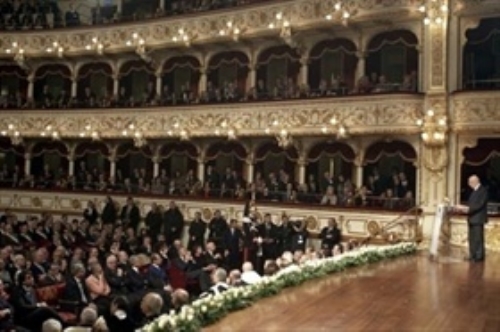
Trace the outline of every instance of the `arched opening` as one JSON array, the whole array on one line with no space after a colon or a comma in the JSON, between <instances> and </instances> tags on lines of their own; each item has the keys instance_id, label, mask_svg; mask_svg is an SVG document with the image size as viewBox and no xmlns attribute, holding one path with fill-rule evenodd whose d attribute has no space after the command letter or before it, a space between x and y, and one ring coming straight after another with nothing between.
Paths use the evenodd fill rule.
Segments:
<instances>
[{"instance_id":1,"label":"arched opening","mask_svg":"<svg viewBox=\"0 0 500 332\"><path fill-rule=\"evenodd\" d=\"M467 41L463 50L463 86L467 89L496 89L500 88L500 18L490 18L482 19L478 27L467 31L466 34Z\"/></svg>"},{"instance_id":2,"label":"arched opening","mask_svg":"<svg viewBox=\"0 0 500 332\"><path fill-rule=\"evenodd\" d=\"M188 104L193 102L197 99L199 88L200 74L201 64L197 58L190 56L182 56L177 57L173 57L166 61L163 67L162 90L162 105L179 104Z\"/></svg>"},{"instance_id":3,"label":"arched opening","mask_svg":"<svg viewBox=\"0 0 500 332\"><path fill-rule=\"evenodd\" d=\"M246 94L247 90L247 83L249 59L243 52L235 51L231 52L226 52L218 53L210 59L208 69L208 77L207 86L201 99L205 102L230 102L242 100Z\"/></svg>"},{"instance_id":4,"label":"arched opening","mask_svg":"<svg viewBox=\"0 0 500 332\"><path fill-rule=\"evenodd\" d=\"M297 187L295 182L297 169L296 167L299 155L297 150L293 145L286 148L280 147L275 141L267 142L259 146L255 153L255 170L254 183L258 193L257 197L270 200L286 200L288 197L287 192L291 194L290 191Z\"/></svg>"},{"instance_id":5,"label":"arched opening","mask_svg":"<svg viewBox=\"0 0 500 332\"><path fill-rule=\"evenodd\" d=\"M419 57L417 48L418 44L418 39L412 32L405 30L396 30L378 34L369 42L367 51L368 55L366 62L366 72L369 77L372 92L382 92L401 91L414 92L418 91L418 57Z\"/></svg>"},{"instance_id":6,"label":"arched opening","mask_svg":"<svg viewBox=\"0 0 500 332\"><path fill-rule=\"evenodd\" d=\"M47 64L38 68L35 73L34 96L36 107L41 108L64 108L68 106L66 101L69 100L71 93L71 71L66 65L60 64Z\"/></svg>"},{"instance_id":7,"label":"arched opening","mask_svg":"<svg viewBox=\"0 0 500 332\"><path fill-rule=\"evenodd\" d=\"M30 105L27 104L27 85L28 85L26 72L20 67L14 64L8 65L0 65L0 87L1 97L0 108L7 109L7 108L16 109L28 108Z\"/></svg>"},{"instance_id":8,"label":"arched opening","mask_svg":"<svg viewBox=\"0 0 500 332\"><path fill-rule=\"evenodd\" d=\"M141 60L132 60L127 62L120 68L119 93L116 101L118 106L125 107L151 106L155 104L157 99L156 88L156 79L154 69L147 63Z\"/></svg>"},{"instance_id":9,"label":"arched opening","mask_svg":"<svg viewBox=\"0 0 500 332\"><path fill-rule=\"evenodd\" d=\"M31 154L32 158L31 163L31 174L35 177L36 186L40 188L52 188L57 185L63 179L67 178L69 166L68 155L68 149L66 145L60 141L42 141L35 144L32 149Z\"/></svg>"},{"instance_id":10,"label":"arched opening","mask_svg":"<svg viewBox=\"0 0 500 332\"><path fill-rule=\"evenodd\" d=\"M324 195L333 178L333 184L335 193L340 199L354 194L354 190L357 184L353 183L353 171L355 156L354 150L347 143L332 141L325 141L319 143L312 147L308 154L307 177L306 181L307 187L307 192L313 195Z\"/></svg>"},{"instance_id":11,"label":"arched opening","mask_svg":"<svg viewBox=\"0 0 500 332\"><path fill-rule=\"evenodd\" d=\"M472 175L476 175L481 179L481 183L488 188L489 196L489 201L499 203L500 201L500 138L482 138L484 139L479 139L477 145L471 148L466 148L462 151L464 159L461 165L460 198L463 201L467 201L471 191L467 183L468 177Z\"/></svg>"},{"instance_id":12,"label":"arched opening","mask_svg":"<svg viewBox=\"0 0 500 332\"><path fill-rule=\"evenodd\" d=\"M415 163L417 159L417 155L415 149L409 143L402 141L379 141L368 147L365 154L364 167L364 184L373 200L378 201L374 204L390 209L409 208L415 204L416 170Z\"/></svg>"},{"instance_id":13,"label":"arched opening","mask_svg":"<svg viewBox=\"0 0 500 332\"><path fill-rule=\"evenodd\" d=\"M24 185L23 181L24 177L24 163L25 161L24 156L25 150L23 146L19 145L13 145L8 138L0 138L0 186L7 188L19 187Z\"/></svg>"},{"instance_id":14,"label":"arched opening","mask_svg":"<svg viewBox=\"0 0 500 332\"><path fill-rule=\"evenodd\" d=\"M124 191L132 193L145 192L149 192L152 175L153 165L152 159L153 155L151 148L147 145L138 147L132 142L126 142L119 145L117 149L116 156L117 160L116 165L116 182L119 184L123 184Z\"/></svg>"},{"instance_id":15,"label":"arched opening","mask_svg":"<svg viewBox=\"0 0 500 332\"><path fill-rule=\"evenodd\" d=\"M101 62L92 62L86 64L81 67L78 73L78 89L77 93L79 104L83 107L107 107L111 106L111 99L113 92L113 88L112 69L109 63Z\"/></svg>"},{"instance_id":16,"label":"arched opening","mask_svg":"<svg viewBox=\"0 0 500 332\"><path fill-rule=\"evenodd\" d=\"M206 154L207 177L211 179L204 179L210 181L210 190L212 195L219 195L223 197L236 197L245 186L246 181L245 170L245 161L248 154L246 149L239 142L231 141L220 141L213 144L207 149Z\"/></svg>"},{"instance_id":17,"label":"arched opening","mask_svg":"<svg viewBox=\"0 0 500 332\"><path fill-rule=\"evenodd\" d=\"M175 181L187 176L189 174L196 177L198 151L195 145L189 142L170 142L163 145L162 146L159 153L160 159L160 172L159 177L165 185L168 185L171 180Z\"/></svg>"},{"instance_id":18,"label":"arched opening","mask_svg":"<svg viewBox=\"0 0 500 332\"><path fill-rule=\"evenodd\" d=\"M110 152L108 147L103 141L88 141L86 142L80 142L76 147L74 152L75 162L75 167L74 174L79 184L82 185L87 182L89 175L92 179L90 180L95 183L100 182L104 182L108 180L108 178L110 167L109 160Z\"/></svg>"},{"instance_id":19,"label":"arched opening","mask_svg":"<svg viewBox=\"0 0 500 332\"><path fill-rule=\"evenodd\" d=\"M298 77L300 70L300 57L296 50L286 45L269 48L261 53L258 57L257 66L257 83L256 92L259 99L281 99L298 98L300 95L300 88L298 85Z\"/></svg>"},{"instance_id":20,"label":"arched opening","mask_svg":"<svg viewBox=\"0 0 500 332\"><path fill-rule=\"evenodd\" d=\"M320 42L313 47L310 53L309 73L308 82L312 94L317 96L338 95L345 95L354 88L356 68L358 60L356 54L357 50L355 45L351 40L339 38L340 39L325 40Z\"/></svg>"}]
</instances>

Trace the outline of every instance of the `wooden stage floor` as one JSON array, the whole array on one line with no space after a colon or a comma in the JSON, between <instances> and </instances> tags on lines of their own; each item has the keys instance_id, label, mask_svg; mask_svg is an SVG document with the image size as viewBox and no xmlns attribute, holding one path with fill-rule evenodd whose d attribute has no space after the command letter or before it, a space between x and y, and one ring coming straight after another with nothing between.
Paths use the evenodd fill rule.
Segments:
<instances>
[{"instance_id":1,"label":"wooden stage floor","mask_svg":"<svg viewBox=\"0 0 500 332\"><path fill-rule=\"evenodd\" d=\"M243 331L445 331L500 331L500 255L490 255L484 264L470 263L458 260L444 260L438 263L429 261L423 254L415 257L407 257L326 277L318 281L312 281L298 287L288 289L273 297L262 300L247 309L229 315L218 323L205 329L206 332Z\"/></svg>"}]
</instances>

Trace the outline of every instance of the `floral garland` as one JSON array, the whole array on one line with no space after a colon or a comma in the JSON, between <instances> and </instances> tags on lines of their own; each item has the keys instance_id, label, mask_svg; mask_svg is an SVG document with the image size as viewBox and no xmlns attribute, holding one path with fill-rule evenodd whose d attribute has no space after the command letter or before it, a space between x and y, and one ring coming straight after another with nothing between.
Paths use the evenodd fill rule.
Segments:
<instances>
[{"instance_id":1,"label":"floral garland","mask_svg":"<svg viewBox=\"0 0 500 332\"><path fill-rule=\"evenodd\" d=\"M264 277L258 284L232 288L223 293L202 298L195 301L190 305L184 306L179 313L172 312L163 315L153 322L143 327L142 330L148 332L198 332L203 327L215 323L229 313L248 307L260 299L274 295L278 293L285 288L299 285L309 280L321 277L337 272L343 271L348 268L360 266L415 253L418 247L413 243L401 243L394 245L365 247L334 257L309 261L300 266L294 265L281 270L277 274L270 277Z\"/></svg>"}]
</instances>

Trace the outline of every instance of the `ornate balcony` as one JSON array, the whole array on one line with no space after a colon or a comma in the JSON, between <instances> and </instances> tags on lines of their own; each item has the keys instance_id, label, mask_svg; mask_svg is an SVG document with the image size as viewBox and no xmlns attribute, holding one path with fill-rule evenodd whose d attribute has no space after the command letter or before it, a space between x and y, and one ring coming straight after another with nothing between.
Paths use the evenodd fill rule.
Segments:
<instances>
[{"instance_id":1,"label":"ornate balcony","mask_svg":"<svg viewBox=\"0 0 500 332\"><path fill-rule=\"evenodd\" d=\"M93 134L84 135L90 126L101 138L121 138L126 130L134 134L138 133L145 138L182 137L186 134L190 137L216 137L222 128L233 128L235 136L264 136L269 133L269 127L277 123L293 136L314 135L328 135L332 133L329 127L333 120L340 122L348 135L369 134L414 134L420 131L416 121L422 113L424 102L424 96L419 94L382 94L377 95L267 102L178 106L179 107L109 109L33 110L1 111L0 116L0 129L6 134L13 130L21 137L42 137L57 132L56 138L79 138Z\"/></svg>"}]
</instances>

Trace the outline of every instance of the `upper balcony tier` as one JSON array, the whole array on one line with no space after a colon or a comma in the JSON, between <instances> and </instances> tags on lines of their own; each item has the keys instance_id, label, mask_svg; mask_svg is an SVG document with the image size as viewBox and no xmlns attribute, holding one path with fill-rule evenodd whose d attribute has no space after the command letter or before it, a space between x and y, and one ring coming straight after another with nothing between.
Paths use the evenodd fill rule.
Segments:
<instances>
[{"instance_id":1,"label":"upper balcony tier","mask_svg":"<svg viewBox=\"0 0 500 332\"><path fill-rule=\"evenodd\" d=\"M348 24L358 27L372 28L376 25L386 28L392 24L404 21L421 20L427 15L425 7L419 11L420 3L413 0L388 0L384 1L372 0L356 1L338 0L291 0L289 1L244 1L245 5L219 9L210 11L190 11L185 15L168 15L141 21L135 21L99 26L81 26L75 27L62 34L56 29L37 29L36 24L34 29L7 30L0 38L5 57L11 55L22 49L24 56L47 56L47 49L53 49L55 55L59 49L67 56L90 53L98 50L111 54L123 51L130 51L134 49L132 36L140 36L141 44L149 49L170 48L194 44L229 42L233 40L246 40L251 38L278 37L289 39L297 32L314 29L316 33L324 33L330 30L333 26L342 27ZM22 18L26 21L39 20L35 13ZM55 22L52 13L45 21ZM11 14L5 14L1 20L11 19ZM61 13L70 10L61 4ZM230 5L238 1L229 1ZM93 20L99 23L103 20Z\"/></svg>"}]
</instances>

